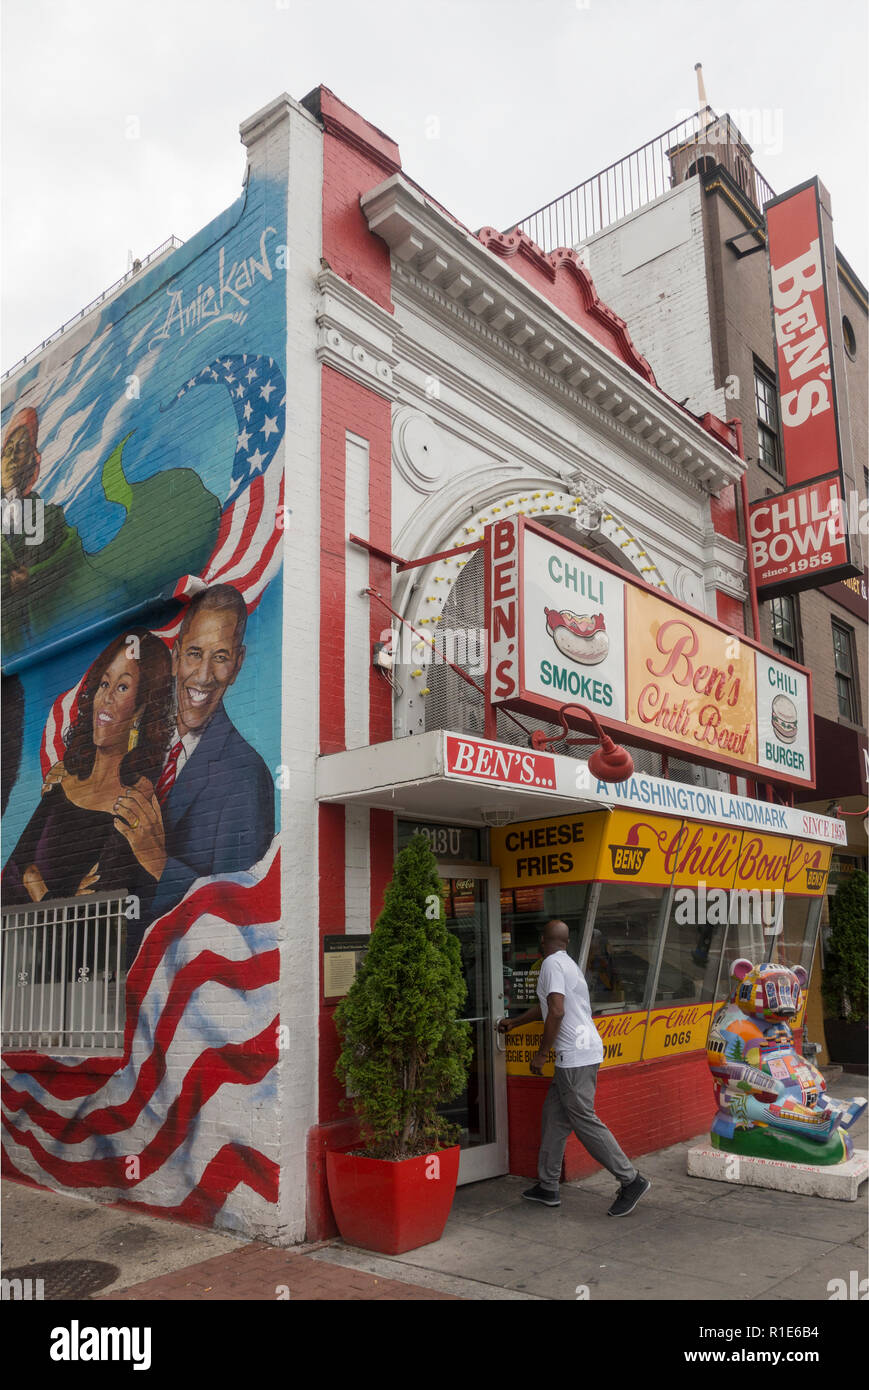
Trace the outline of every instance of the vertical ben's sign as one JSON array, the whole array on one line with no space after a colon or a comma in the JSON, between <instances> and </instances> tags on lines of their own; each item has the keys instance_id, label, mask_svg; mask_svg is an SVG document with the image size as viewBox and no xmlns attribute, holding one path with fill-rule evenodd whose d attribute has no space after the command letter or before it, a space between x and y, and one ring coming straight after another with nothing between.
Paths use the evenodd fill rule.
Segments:
<instances>
[{"instance_id":1,"label":"vertical ben's sign","mask_svg":"<svg viewBox=\"0 0 869 1390\"><path fill-rule=\"evenodd\" d=\"M487 671L487 706L514 698L519 689L520 557L516 519L505 519L487 528L486 535L486 600L490 621L490 647Z\"/></svg>"},{"instance_id":2,"label":"vertical ben's sign","mask_svg":"<svg viewBox=\"0 0 869 1390\"><path fill-rule=\"evenodd\" d=\"M841 422L836 393L837 370L844 371L840 339L840 314L828 194L816 178L766 204L772 314L775 340L785 491L750 504L751 561L761 597L768 598L860 573L852 561L845 506L844 449L849 449L847 414Z\"/></svg>"}]
</instances>

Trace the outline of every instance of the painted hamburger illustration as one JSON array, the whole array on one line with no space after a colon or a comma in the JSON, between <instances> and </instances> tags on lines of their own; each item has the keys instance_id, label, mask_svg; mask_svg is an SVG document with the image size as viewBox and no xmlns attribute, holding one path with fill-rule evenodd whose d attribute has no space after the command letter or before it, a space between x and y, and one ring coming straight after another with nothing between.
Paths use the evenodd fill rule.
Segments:
<instances>
[{"instance_id":1,"label":"painted hamburger illustration","mask_svg":"<svg viewBox=\"0 0 869 1390\"><path fill-rule=\"evenodd\" d=\"M560 611L546 608L545 612L547 621L547 630L561 653L579 664L588 665L597 664L604 660L609 650L609 642L603 614L589 615L579 615L567 610Z\"/></svg>"},{"instance_id":2,"label":"painted hamburger illustration","mask_svg":"<svg viewBox=\"0 0 869 1390\"><path fill-rule=\"evenodd\" d=\"M796 707L789 697L783 694L779 694L774 698L771 708L771 721L773 730L776 737L781 743L793 743L796 737L798 726L798 716Z\"/></svg>"}]
</instances>

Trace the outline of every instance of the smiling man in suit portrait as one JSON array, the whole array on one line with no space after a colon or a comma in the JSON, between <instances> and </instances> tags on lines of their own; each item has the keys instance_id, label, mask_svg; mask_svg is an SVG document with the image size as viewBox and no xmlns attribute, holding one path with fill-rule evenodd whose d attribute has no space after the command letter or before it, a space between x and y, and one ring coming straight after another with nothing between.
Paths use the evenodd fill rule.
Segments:
<instances>
[{"instance_id":1,"label":"smiling man in suit portrait","mask_svg":"<svg viewBox=\"0 0 869 1390\"><path fill-rule=\"evenodd\" d=\"M231 585L216 585L193 597L186 611L171 655L176 697L176 725L151 804L130 788L119 800L116 813L127 821L144 820L152 828L156 843L163 840L165 863L148 916L151 921L177 904L196 878L247 870L264 856L274 836L274 782L265 762L238 732L223 707L224 697L241 672L246 650L243 644L247 615L242 595Z\"/></svg>"}]
</instances>

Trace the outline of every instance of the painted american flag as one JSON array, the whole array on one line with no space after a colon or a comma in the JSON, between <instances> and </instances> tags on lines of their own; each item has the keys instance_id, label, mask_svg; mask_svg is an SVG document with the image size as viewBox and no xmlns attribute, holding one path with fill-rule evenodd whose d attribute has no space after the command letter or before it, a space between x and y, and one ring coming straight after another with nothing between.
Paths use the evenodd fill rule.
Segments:
<instances>
[{"instance_id":1,"label":"painted american flag","mask_svg":"<svg viewBox=\"0 0 869 1390\"><path fill-rule=\"evenodd\" d=\"M276 1138L257 1121L264 1108L274 1113L278 1048L278 1004L280 893L280 858L277 837L264 859L248 872L197 880L181 903L152 925L127 976L124 1050L121 1057L62 1061L29 1053L9 1054L2 1086L3 1173L43 1187L81 1189L96 1200L122 1203L150 1213L212 1225L236 1187L244 1184L246 1220L253 1202L277 1202L279 1171ZM232 1210L220 1224L242 1224Z\"/></svg>"}]
</instances>

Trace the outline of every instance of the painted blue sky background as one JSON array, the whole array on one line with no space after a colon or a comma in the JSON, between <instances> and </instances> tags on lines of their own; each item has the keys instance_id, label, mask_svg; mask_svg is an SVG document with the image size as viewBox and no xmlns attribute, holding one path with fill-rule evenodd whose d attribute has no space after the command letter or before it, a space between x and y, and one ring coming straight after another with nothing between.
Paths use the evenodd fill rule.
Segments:
<instances>
[{"instance_id":1,"label":"painted blue sky background","mask_svg":"<svg viewBox=\"0 0 869 1390\"><path fill-rule=\"evenodd\" d=\"M124 507L106 500L100 482L103 462L123 437L132 431L122 456L128 482L134 483L170 469L192 469L220 502L227 504L234 464L238 475L238 422L228 384L200 373L207 364L244 353L274 362L282 385L285 337L285 284L275 251L285 239L285 188L262 179L164 264L158 265L109 306L95 323L88 342L50 374L25 373L17 384L17 396L3 412L2 423L24 405L33 405L39 413L42 466L36 490L47 501L62 504L68 523L77 527L86 550L95 552L116 536L126 517ZM20 768L3 821L3 859L8 857L39 801L42 778L39 757L42 735L53 701L79 681L93 659L123 627L119 625L23 669L24 719ZM247 659L224 704L240 732L274 770L280 757L280 659L281 585L273 579L250 618L246 635ZM267 252L272 279L257 273L245 295L250 300L243 323L226 318L198 332L196 323L182 333L176 319L168 338L157 338L173 302L169 292L180 291L185 305L218 279L219 253L223 247L225 276L253 254L260 261L263 230L268 227ZM174 616L178 605L149 614L146 625L155 629ZM154 535L154 574L166 582L160 570L160 536ZM139 396L128 397L125 381L131 374L139 377ZM98 623L110 616L112 610L89 613L88 622ZM147 585L140 598L153 597L156 589Z\"/></svg>"},{"instance_id":2,"label":"painted blue sky background","mask_svg":"<svg viewBox=\"0 0 869 1390\"><path fill-rule=\"evenodd\" d=\"M38 445L42 459L36 490L44 500L62 505L69 524L77 527L86 551L97 551L116 535L124 521L123 508L105 500L98 482L103 463L122 437L132 431L122 459L128 480L133 483L170 468L191 468L222 503L227 497L235 452L236 418L227 388L208 384L176 401L178 390L219 354L255 353L283 360L284 275L275 265L285 226L285 194L271 182L260 181L235 205L181 249L149 271L96 317L89 345L50 376L25 371L16 384L16 397L2 412L2 427L22 404L36 407L40 421ZM252 256L259 262L263 230L271 227L264 244L271 280L255 270L252 284L239 292L248 302L246 309L232 293L224 296L225 311L246 315L241 324L224 317L184 328L174 308L194 305L209 287L219 287L221 248L224 278L236 266L235 284ZM131 396L129 377L137 377L139 397Z\"/></svg>"}]
</instances>

